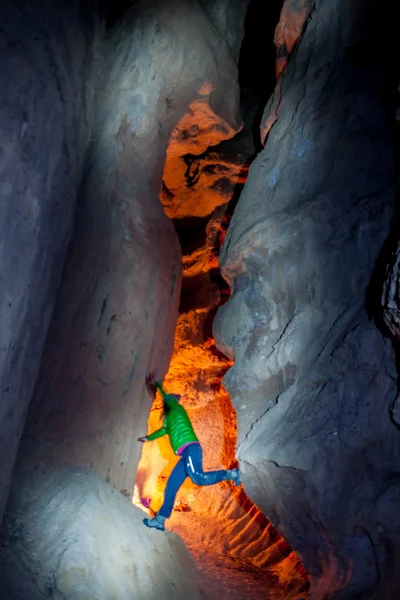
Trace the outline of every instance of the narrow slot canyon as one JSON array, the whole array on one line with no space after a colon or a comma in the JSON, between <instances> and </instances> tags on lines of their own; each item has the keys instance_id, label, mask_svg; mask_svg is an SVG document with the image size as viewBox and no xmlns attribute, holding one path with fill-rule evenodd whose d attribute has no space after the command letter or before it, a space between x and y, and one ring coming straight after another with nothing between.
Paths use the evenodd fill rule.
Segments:
<instances>
[{"instance_id":1,"label":"narrow slot canyon","mask_svg":"<svg viewBox=\"0 0 400 600\"><path fill-rule=\"evenodd\" d=\"M234 137L218 145L218 133L213 123L209 124L211 147L197 155L197 132L208 130L204 121L204 107L197 104L188 107L197 127L189 126L186 115L172 135L173 144L168 148L160 199L167 215L173 221L182 249L182 282L178 320L174 340L174 348L165 382L166 388L180 394L204 449L204 464L207 471L237 466L235 454L237 433L236 414L221 381L233 362L217 349L212 330L213 318L218 308L228 300L230 291L220 272L218 255L227 231L233 207L246 181L249 161L255 155L251 120ZM229 481L215 486L200 488L187 479L182 487L168 526L183 539L197 566L199 585L206 595L214 593L217 598L301 598L308 590L308 577L298 557L260 511L246 495L242 486L238 489ZM145 444L139 466L133 502L151 515L155 515L162 504L166 482L177 460L166 437L161 437L157 443ZM155 431L162 425L163 401L158 395L150 412L148 431Z\"/></svg>"},{"instance_id":2,"label":"narrow slot canyon","mask_svg":"<svg viewBox=\"0 0 400 600\"><path fill-rule=\"evenodd\" d=\"M318 600L395 600L400 597L400 404L398 400L398 342L400 338L398 205L400 94L400 63L395 42L399 11L386 12L372 0L144 0L73 0L61 6L49 0L5 0L0 23L0 50L3 84L0 93L0 332L0 600ZM167 434L151 442L142 437L160 428L165 417L162 396L151 394L145 381L153 372L169 393L178 394L202 446L205 471L240 468L241 484L226 481L203 487L185 479L163 531L146 527L143 518L158 516L169 477L178 460Z\"/></svg>"}]
</instances>

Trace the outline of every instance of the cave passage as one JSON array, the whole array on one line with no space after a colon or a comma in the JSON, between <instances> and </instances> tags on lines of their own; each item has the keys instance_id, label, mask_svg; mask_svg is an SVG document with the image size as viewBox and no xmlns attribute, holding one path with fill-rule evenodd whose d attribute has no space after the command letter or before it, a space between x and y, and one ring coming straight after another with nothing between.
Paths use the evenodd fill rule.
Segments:
<instances>
[{"instance_id":1,"label":"cave passage","mask_svg":"<svg viewBox=\"0 0 400 600\"><path fill-rule=\"evenodd\" d=\"M398 221L399 131L399 64L396 52L398 15L370 0L121 0L72 0L62 5L51 0L5 0L0 19L2 86L0 93L0 501L0 599L15 600L205 600L396 599L400 588L400 404L398 372L400 246ZM203 446L205 470L240 466L242 486L227 483L198 488L186 480L164 533L143 526L143 516L158 511L175 458L166 437L144 446L137 439L160 425L161 405L146 389L146 376L154 371L168 390L179 394Z\"/></svg>"},{"instance_id":2,"label":"cave passage","mask_svg":"<svg viewBox=\"0 0 400 600\"><path fill-rule=\"evenodd\" d=\"M213 320L218 308L229 299L230 288L221 275L218 258L234 209L247 178L249 167L255 155L255 141L260 123L259 105L263 107L275 84L276 49L273 43L273 35L283 3L277 2L266 8L264 3L253 1L249 5L245 22L245 32L239 59L239 82L241 86L241 104L244 121L241 132L218 144L218 128L213 125L209 133L209 146L205 151L185 153L188 139L207 126L196 114L195 108L191 107L194 126L184 118L173 133L173 151L167 153L160 199L177 232L182 251L182 281L178 321L174 338L174 349L165 382L166 391L180 394L203 448L205 470L231 469L238 465L235 453L237 434L236 413L221 380L234 362L217 349L212 330ZM171 518L167 522L167 527L180 535L191 552L199 571L199 582L206 582L211 591L218 588L218 598L231 598L233 589L242 598L299 598L309 590L308 576L298 557L263 514L248 498L243 487L236 489L232 483L227 482L201 489L187 479L179 492ZM154 442L144 444L138 471L133 502L151 515L155 515L161 506L168 478L177 461L166 436ZM150 411L148 431L152 432L162 427L163 401L158 395ZM266 75L261 85L254 58L264 55ZM179 149L179 138L184 140L182 150ZM236 574L232 582L232 568Z\"/></svg>"},{"instance_id":3,"label":"cave passage","mask_svg":"<svg viewBox=\"0 0 400 600\"><path fill-rule=\"evenodd\" d=\"M179 314L174 341L174 349L165 383L166 390L180 395L202 445L205 470L231 469L238 465L235 455L237 432L236 415L229 397L222 384L223 376L234 363L216 348L212 332L212 322L217 309L229 299L229 288L219 272L218 253L229 225L230 213L245 182L249 159L241 163L251 148L251 132L238 141L234 138L208 149L200 155L175 157L165 167L165 173L178 172L177 161L182 161L196 172L196 182L185 177L180 181L174 181L174 193L167 189L164 181L160 199L166 198L168 215L172 218L181 244L183 272ZM199 583L210 591L218 589L218 598L232 598L232 590L249 598L299 598L308 591L308 576L295 553L247 496L242 486L238 490L230 481L201 489L187 479L179 492L171 518L167 522L167 527L180 535L191 552L198 569ZM133 502L151 515L155 515L161 506L167 480L177 461L166 436L154 442L144 444L138 471ZM151 409L148 424L149 433L162 427L163 401L158 395ZM196 196L196 211L204 211L204 216L194 217L185 213L185 194L188 212L193 205L192 195ZM179 218L174 218L175 202Z\"/></svg>"}]
</instances>

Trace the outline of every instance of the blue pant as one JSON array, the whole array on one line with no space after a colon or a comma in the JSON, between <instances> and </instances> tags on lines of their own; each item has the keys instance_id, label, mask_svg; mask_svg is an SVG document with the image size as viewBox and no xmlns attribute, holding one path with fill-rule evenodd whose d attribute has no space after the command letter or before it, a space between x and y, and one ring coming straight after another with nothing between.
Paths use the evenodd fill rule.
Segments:
<instances>
[{"instance_id":1,"label":"blue pant","mask_svg":"<svg viewBox=\"0 0 400 600\"><path fill-rule=\"evenodd\" d=\"M215 484L224 480L231 479L231 473L225 470L211 471L207 472L203 471L202 461L203 455L200 443L196 443L190 445L185 448L178 462L171 473L166 485L163 504L158 513L165 518L170 518L177 492L188 476L196 485L205 486Z\"/></svg>"}]
</instances>

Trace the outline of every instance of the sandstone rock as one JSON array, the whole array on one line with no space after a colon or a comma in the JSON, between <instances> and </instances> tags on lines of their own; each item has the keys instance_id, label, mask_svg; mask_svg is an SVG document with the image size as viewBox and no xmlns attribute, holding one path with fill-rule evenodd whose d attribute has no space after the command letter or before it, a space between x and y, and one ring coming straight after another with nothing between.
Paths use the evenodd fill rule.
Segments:
<instances>
[{"instance_id":1,"label":"sandstone rock","mask_svg":"<svg viewBox=\"0 0 400 600\"><path fill-rule=\"evenodd\" d=\"M281 74L286 67L289 57L292 53L296 44L301 37L306 21L309 16L313 6L312 0L284 0L279 21L275 31L274 42L277 49L277 55L276 70L277 78Z\"/></svg>"},{"instance_id":2,"label":"sandstone rock","mask_svg":"<svg viewBox=\"0 0 400 600\"><path fill-rule=\"evenodd\" d=\"M164 214L158 197L165 155L170 136L178 124L181 137L187 128L196 127L202 151L209 138L220 139L233 134L239 128L237 68L222 39L213 29L198 5L188 0L177 0L168 4L160 0L152 3L138 2L110 34L105 52L103 89L97 100L97 112L84 180L81 187L75 229L51 326L35 395L30 408L18 471L28 476L39 465L69 463L93 470L121 490L133 491L136 470L141 450L136 438L145 431L151 401L144 384L146 373L155 370L161 378L166 370L172 350L180 290L181 255L178 240L171 223ZM208 113L205 122L189 107L196 103Z\"/></svg>"},{"instance_id":3,"label":"sandstone rock","mask_svg":"<svg viewBox=\"0 0 400 600\"><path fill-rule=\"evenodd\" d=\"M240 48L243 36L243 25L249 0L220 0L216 3L215 0L199 0L199 3L221 36L225 41L236 61L238 60Z\"/></svg>"},{"instance_id":4,"label":"sandstone rock","mask_svg":"<svg viewBox=\"0 0 400 600\"><path fill-rule=\"evenodd\" d=\"M174 169L177 158L185 147L186 139L179 148L180 136L174 135L172 151L168 150L163 179L169 186L160 197L167 213L173 219L181 242L183 254L183 275L179 317L175 333L174 350L165 382L166 390L179 393L202 445L205 470L235 467L236 417L229 397L221 384L222 376L233 363L216 349L211 327L216 308L225 300L226 286L219 276L218 251L225 235L230 203L234 202L247 174L249 157L254 153L252 136L242 131L235 139L223 142L198 156L191 154L183 157L186 173ZM247 497L242 488L235 488L228 483L200 489L187 479L180 490L175 510L168 522L168 527L180 535L191 552L197 566L200 579L207 591L218 588L221 596L225 572L230 573L228 594L241 599L251 594L251 598L292 598L298 600L300 591L307 589L307 577L298 557L260 511ZM177 461L166 436L144 445L137 475L137 502L155 512L162 506L166 482ZM162 426L162 398L157 398L150 413L149 432ZM191 514L181 514L181 505ZM243 592L247 582L249 592Z\"/></svg>"},{"instance_id":5,"label":"sandstone rock","mask_svg":"<svg viewBox=\"0 0 400 600\"><path fill-rule=\"evenodd\" d=\"M28 406L38 372L40 359L71 232L76 200L93 117L92 107L98 81L100 50L102 39L101 21L96 12L96 1L89 8L74 0L60 10L54 3L43 0L35 3L6 1L2 5L2 24L0 32L1 61L0 130L0 200L2 208L0 219L1 242L0 257L0 328L1 332L0 375L0 517L3 511L12 470Z\"/></svg>"},{"instance_id":6,"label":"sandstone rock","mask_svg":"<svg viewBox=\"0 0 400 600\"><path fill-rule=\"evenodd\" d=\"M387 266L385 276L381 299L383 311L383 320L389 331L394 337L396 350L398 342L400 330L400 308L399 285L399 266L400 262L399 247L397 247L396 252L394 252ZM391 414L394 422L400 426L400 401L398 395L391 407Z\"/></svg>"},{"instance_id":7,"label":"sandstone rock","mask_svg":"<svg viewBox=\"0 0 400 600\"><path fill-rule=\"evenodd\" d=\"M44 475L38 473L22 486L16 485L17 495L11 494L7 517L10 529L2 531L3 542L2 557L5 543L8 549L8 571L4 571L4 561L0 570L0 586L2 597L35 600L50 596L57 599L74 600L95 599L102 600L144 600L149 598L182 599L192 598L198 600L202 597L196 588L194 566L182 541L172 533L149 530L142 523L143 513L108 484L91 472L70 468L51 469ZM26 570L17 569L21 564Z\"/></svg>"},{"instance_id":8,"label":"sandstone rock","mask_svg":"<svg viewBox=\"0 0 400 600\"><path fill-rule=\"evenodd\" d=\"M260 136L261 142L263 145L272 127L278 118L282 92L283 75L288 63L290 57L294 50L296 44L300 39L313 7L313 0L285 0L282 7L280 18L275 31L274 42L277 49L276 68L277 84L274 91L265 108L260 125Z\"/></svg>"},{"instance_id":9,"label":"sandstone rock","mask_svg":"<svg viewBox=\"0 0 400 600\"><path fill-rule=\"evenodd\" d=\"M232 297L218 312L214 327L219 348L236 361L223 380L238 417L238 452L246 492L298 552L311 577L312 598L390 597L398 587L398 564L388 548L397 548L398 517L392 506L399 488L399 433L387 412L396 395L396 373L392 347L367 317L365 299L374 266L389 229L395 199L393 153L380 98L381 70L363 49L377 41L371 33L374 17L365 4L357 1L331 3L320 0L287 66L283 81L279 117L269 135L266 147L253 163L226 238L221 257L223 276L231 283Z\"/></svg>"}]
</instances>

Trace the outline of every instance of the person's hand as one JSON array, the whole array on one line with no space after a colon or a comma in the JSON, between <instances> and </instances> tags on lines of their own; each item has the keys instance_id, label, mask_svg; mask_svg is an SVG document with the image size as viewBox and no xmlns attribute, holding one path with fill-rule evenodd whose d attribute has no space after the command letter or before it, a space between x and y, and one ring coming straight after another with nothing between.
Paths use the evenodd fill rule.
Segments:
<instances>
[{"instance_id":1,"label":"person's hand","mask_svg":"<svg viewBox=\"0 0 400 600\"><path fill-rule=\"evenodd\" d=\"M147 437L145 436L141 436L143 437L139 437L137 441L140 442L145 442L147 441Z\"/></svg>"},{"instance_id":2,"label":"person's hand","mask_svg":"<svg viewBox=\"0 0 400 600\"><path fill-rule=\"evenodd\" d=\"M151 372L147 375L146 380L146 385L150 394L150 395L155 396L156 392L155 381L154 373Z\"/></svg>"}]
</instances>

